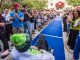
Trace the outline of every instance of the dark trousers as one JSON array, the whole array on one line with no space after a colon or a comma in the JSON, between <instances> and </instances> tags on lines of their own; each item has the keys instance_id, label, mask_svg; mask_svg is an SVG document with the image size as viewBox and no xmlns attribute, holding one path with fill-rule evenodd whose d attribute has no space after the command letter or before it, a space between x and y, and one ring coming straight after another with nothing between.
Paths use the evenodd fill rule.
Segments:
<instances>
[{"instance_id":1,"label":"dark trousers","mask_svg":"<svg viewBox=\"0 0 80 60\"><path fill-rule=\"evenodd\" d=\"M67 32L67 22L65 21L63 21L64 27L63 25L64 32Z\"/></svg>"},{"instance_id":2,"label":"dark trousers","mask_svg":"<svg viewBox=\"0 0 80 60\"><path fill-rule=\"evenodd\" d=\"M10 35L12 34L12 24L8 24L5 26L6 36L7 41L11 40L10 39Z\"/></svg>"},{"instance_id":3,"label":"dark trousers","mask_svg":"<svg viewBox=\"0 0 80 60\"><path fill-rule=\"evenodd\" d=\"M36 26L37 22L38 21L34 20L34 29L36 29Z\"/></svg>"},{"instance_id":4,"label":"dark trousers","mask_svg":"<svg viewBox=\"0 0 80 60\"><path fill-rule=\"evenodd\" d=\"M4 51L10 48L9 47L9 46L7 41L5 37L5 32L0 32L0 39L2 42L4 46Z\"/></svg>"},{"instance_id":5,"label":"dark trousers","mask_svg":"<svg viewBox=\"0 0 80 60\"><path fill-rule=\"evenodd\" d=\"M64 27L63 25L64 32L67 32L67 24L66 19L67 21L67 16L65 16L64 18L63 16L63 21Z\"/></svg>"},{"instance_id":6,"label":"dark trousers","mask_svg":"<svg viewBox=\"0 0 80 60\"><path fill-rule=\"evenodd\" d=\"M70 29L69 37L67 45L71 48L70 49L74 50L72 49L74 49L76 40L79 33L79 30L76 30Z\"/></svg>"}]
</instances>

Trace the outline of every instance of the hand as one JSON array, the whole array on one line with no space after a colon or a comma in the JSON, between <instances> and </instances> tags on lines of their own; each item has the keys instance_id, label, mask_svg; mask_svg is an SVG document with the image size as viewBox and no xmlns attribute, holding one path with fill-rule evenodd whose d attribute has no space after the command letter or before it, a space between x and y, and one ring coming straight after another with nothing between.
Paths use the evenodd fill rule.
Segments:
<instances>
[{"instance_id":1,"label":"hand","mask_svg":"<svg viewBox=\"0 0 80 60\"><path fill-rule=\"evenodd\" d=\"M4 26L6 24L4 23L0 23L0 26Z\"/></svg>"},{"instance_id":2,"label":"hand","mask_svg":"<svg viewBox=\"0 0 80 60\"><path fill-rule=\"evenodd\" d=\"M74 58L70 59L73 60L74 60Z\"/></svg>"},{"instance_id":3,"label":"hand","mask_svg":"<svg viewBox=\"0 0 80 60\"><path fill-rule=\"evenodd\" d=\"M34 46L32 46L30 47L37 50L38 48Z\"/></svg>"},{"instance_id":4,"label":"hand","mask_svg":"<svg viewBox=\"0 0 80 60\"><path fill-rule=\"evenodd\" d=\"M23 13L26 14L26 12Z\"/></svg>"},{"instance_id":5,"label":"hand","mask_svg":"<svg viewBox=\"0 0 80 60\"><path fill-rule=\"evenodd\" d=\"M18 17L18 15L19 14L15 13L15 16Z\"/></svg>"}]
</instances>

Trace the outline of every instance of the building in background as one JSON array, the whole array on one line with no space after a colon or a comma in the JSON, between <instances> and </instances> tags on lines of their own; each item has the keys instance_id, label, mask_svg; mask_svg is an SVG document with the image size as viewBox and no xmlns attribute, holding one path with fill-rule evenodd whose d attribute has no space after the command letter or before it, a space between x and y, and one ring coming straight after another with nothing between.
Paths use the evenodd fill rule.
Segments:
<instances>
[{"instance_id":1,"label":"building in background","mask_svg":"<svg viewBox=\"0 0 80 60\"><path fill-rule=\"evenodd\" d=\"M48 9L50 9L55 8L53 9L57 10L61 8L64 9L68 6L65 0L48 0Z\"/></svg>"}]
</instances>

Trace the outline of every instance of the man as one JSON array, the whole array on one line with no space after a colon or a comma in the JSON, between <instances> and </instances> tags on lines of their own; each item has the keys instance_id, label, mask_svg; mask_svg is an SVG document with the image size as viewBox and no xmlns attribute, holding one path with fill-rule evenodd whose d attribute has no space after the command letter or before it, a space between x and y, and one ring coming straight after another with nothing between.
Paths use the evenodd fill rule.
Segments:
<instances>
[{"instance_id":1,"label":"man","mask_svg":"<svg viewBox=\"0 0 80 60\"><path fill-rule=\"evenodd\" d=\"M11 41L15 47L13 48L11 52L11 57L12 55L13 60L55 60L53 55L49 53L44 50L39 51L39 49L38 51L36 47L31 47L31 40L29 35L27 34L13 34L10 38Z\"/></svg>"},{"instance_id":2,"label":"man","mask_svg":"<svg viewBox=\"0 0 80 60\"><path fill-rule=\"evenodd\" d=\"M29 29L30 28L29 25L29 21L32 16L28 13L26 5L24 4L22 7L21 11L24 15L24 22L23 20L24 26L24 33L29 32L30 32Z\"/></svg>"},{"instance_id":3,"label":"man","mask_svg":"<svg viewBox=\"0 0 80 60\"><path fill-rule=\"evenodd\" d=\"M11 22L9 18L10 18L9 6L7 9L6 7L4 11L6 11L1 15L3 16L6 23L5 27L6 33L6 38L8 42L10 40L9 37L12 33L12 20Z\"/></svg>"},{"instance_id":4,"label":"man","mask_svg":"<svg viewBox=\"0 0 80 60\"><path fill-rule=\"evenodd\" d=\"M2 41L4 48L3 54L2 52L0 55L2 57L6 57L4 56L8 55L9 50L9 46L7 40L5 38L5 22L3 17L2 16L1 11L0 14L0 40Z\"/></svg>"},{"instance_id":5,"label":"man","mask_svg":"<svg viewBox=\"0 0 80 60\"><path fill-rule=\"evenodd\" d=\"M13 26L13 33L23 33L24 31L23 27L24 15L23 13L19 11L19 5L20 4L16 3L14 5L14 12L13 10L10 14L10 20L14 21L13 22L12 24Z\"/></svg>"}]
</instances>

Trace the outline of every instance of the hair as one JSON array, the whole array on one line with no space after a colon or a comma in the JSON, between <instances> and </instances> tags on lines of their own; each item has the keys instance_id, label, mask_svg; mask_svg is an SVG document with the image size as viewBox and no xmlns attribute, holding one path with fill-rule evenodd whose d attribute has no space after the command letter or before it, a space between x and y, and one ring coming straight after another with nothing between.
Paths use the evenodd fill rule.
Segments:
<instances>
[{"instance_id":1,"label":"hair","mask_svg":"<svg viewBox=\"0 0 80 60\"><path fill-rule=\"evenodd\" d=\"M44 35L40 34L40 38L43 39L44 37Z\"/></svg>"},{"instance_id":2,"label":"hair","mask_svg":"<svg viewBox=\"0 0 80 60\"><path fill-rule=\"evenodd\" d=\"M24 7L26 7L25 3L22 7L26 8Z\"/></svg>"},{"instance_id":3,"label":"hair","mask_svg":"<svg viewBox=\"0 0 80 60\"><path fill-rule=\"evenodd\" d=\"M79 18L79 14L77 10L74 10L73 13L73 22L74 20ZM76 18L74 15L75 12L77 12L78 16Z\"/></svg>"},{"instance_id":4,"label":"hair","mask_svg":"<svg viewBox=\"0 0 80 60\"><path fill-rule=\"evenodd\" d=\"M14 9L16 7L20 7L20 4L18 3L14 3L13 5Z\"/></svg>"},{"instance_id":5,"label":"hair","mask_svg":"<svg viewBox=\"0 0 80 60\"><path fill-rule=\"evenodd\" d=\"M80 17L80 11L78 9L78 17Z\"/></svg>"}]
</instances>

